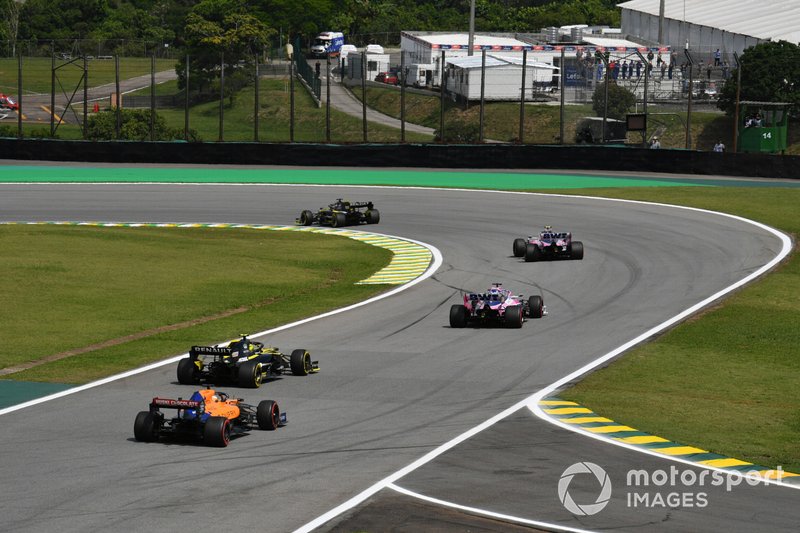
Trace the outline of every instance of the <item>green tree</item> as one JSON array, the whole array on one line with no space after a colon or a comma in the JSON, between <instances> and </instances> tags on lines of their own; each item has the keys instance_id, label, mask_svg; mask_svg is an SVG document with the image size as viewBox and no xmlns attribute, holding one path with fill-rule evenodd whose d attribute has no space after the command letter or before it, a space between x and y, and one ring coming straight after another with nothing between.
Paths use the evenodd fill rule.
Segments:
<instances>
[{"instance_id":1,"label":"green tree","mask_svg":"<svg viewBox=\"0 0 800 533\"><path fill-rule=\"evenodd\" d=\"M793 104L793 113L800 111L800 46L784 41L761 43L744 51L740 58L741 68L741 100L748 100L772 102L787 102ZM737 86L737 72L735 69L723 87L717 104L720 109L730 114L735 110Z\"/></svg>"},{"instance_id":2,"label":"green tree","mask_svg":"<svg viewBox=\"0 0 800 533\"><path fill-rule=\"evenodd\" d=\"M613 82L609 82L608 89L608 118L623 119L629 110L636 102L636 97L631 91L624 87L620 86ZM598 116L603 116L605 108L605 89L604 84L599 84L592 96L592 108Z\"/></svg>"},{"instance_id":3,"label":"green tree","mask_svg":"<svg viewBox=\"0 0 800 533\"><path fill-rule=\"evenodd\" d=\"M121 118L120 138L126 140L136 140L141 141L150 140L150 109L121 109ZM107 110L89 116L87 122L87 138L94 140L111 140L116 138L116 110ZM156 140L164 141L182 139L184 134L182 130L172 129L168 127L164 118L156 113L154 120L154 132Z\"/></svg>"},{"instance_id":4,"label":"green tree","mask_svg":"<svg viewBox=\"0 0 800 533\"><path fill-rule=\"evenodd\" d=\"M187 16L184 32L185 40L185 50L189 55L191 85L200 86L201 90L219 77L219 66L223 53L225 66L226 86L230 95L236 89L234 80L243 78L242 73L251 73L253 61L268 43L270 38L275 32L249 11L247 3L242 0L203 0L195 6ZM180 88L185 87L185 57L181 57L176 67Z\"/></svg>"}]
</instances>

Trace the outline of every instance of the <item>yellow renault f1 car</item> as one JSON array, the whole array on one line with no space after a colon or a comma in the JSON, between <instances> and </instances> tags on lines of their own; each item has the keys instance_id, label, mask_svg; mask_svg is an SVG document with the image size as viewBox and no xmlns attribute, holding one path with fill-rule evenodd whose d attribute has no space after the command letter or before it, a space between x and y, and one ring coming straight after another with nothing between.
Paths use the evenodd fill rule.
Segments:
<instances>
[{"instance_id":1,"label":"yellow renault f1 car","mask_svg":"<svg viewBox=\"0 0 800 533\"><path fill-rule=\"evenodd\" d=\"M180 359L177 369L178 382L182 384L215 383L227 383L241 387L258 388L265 379L282 375L288 371L297 376L305 376L319 371L318 361L312 361L309 352L304 349L294 349L289 356L282 353L278 348L264 346L262 342L252 341L243 334L240 338L232 340L225 346L192 346L188 358Z\"/></svg>"}]
</instances>

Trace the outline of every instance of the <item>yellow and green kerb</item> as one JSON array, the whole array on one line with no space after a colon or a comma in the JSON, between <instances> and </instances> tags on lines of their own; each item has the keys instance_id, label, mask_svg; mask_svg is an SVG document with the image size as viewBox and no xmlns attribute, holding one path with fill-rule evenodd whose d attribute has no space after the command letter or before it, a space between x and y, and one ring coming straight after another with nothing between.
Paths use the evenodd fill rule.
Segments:
<instances>
[{"instance_id":1,"label":"yellow and green kerb","mask_svg":"<svg viewBox=\"0 0 800 533\"><path fill-rule=\"evenodd\" d=\"M703 449L674 442L667 439L649 434L619 423L595 413L589 409L574 402L552 397L540 401L539 405L542 411L552 418L570 426L583 433L601 435L606 438L645 449L650 452L670 458L678 458L703 466L713 467L742 474L757 473L763 478L779 480L787 483L800 484L800 475L770 468L707 451Z\"/></svg>"}]
</instances>

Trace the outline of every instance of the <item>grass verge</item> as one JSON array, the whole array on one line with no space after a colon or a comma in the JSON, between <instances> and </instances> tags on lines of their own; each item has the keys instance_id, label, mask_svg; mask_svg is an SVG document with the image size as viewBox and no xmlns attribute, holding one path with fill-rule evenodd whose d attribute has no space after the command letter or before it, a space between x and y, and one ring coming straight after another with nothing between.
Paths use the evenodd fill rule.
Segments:
<instances>
[{"instance_id":1,"label":"grass verge","mask_svg":"<svg viewBox=\"0 0 800 533\"><path fill-rule=\"evenodd\" d=\"M51 76L52 66L50 57L23 57L22 62L23 91L27 94L49 94L51 90ZM58 58L56 62L56 90L60 94L62 86L67 94L71 94L77 85L82 82L83 68L82 58L72 64ZM91 88L115 82L115 61L111 59L93 59L88 62L88 80ZM18 87L18 58L0 58L0 92L16 94ZM146 75L151 72L151 57L120 57L120 79L126 79ZM156 72L174 70L177 60L156 58Z\"/></svg>"},{"instance_id":2,"label":"grass verge","mask_svg":"<svg viewBox=\"0 0 800 533\"><path fill-rule=\"evenodd\" d=\"M768 466L780 465L787 471L800 471L800 450L796 445L800 436L800 330L797 326L800 309L800 259L795 251L776 271L733 295L722 304L678 326L654 341L630 351L612 364L591 374L575 386L560 394L622 424L678 442ZM580 194L652 201L697 207L730 213L756 220L796 236L800 230L797 208L800 193L797 189L711 188L697 189L671 188L667 189L629 189L581 190Z\"/></svg>"},{"instance_id":3,"label":"grass verge","mask_svg":"<svg viewBox=\"0 0 800 533\"><path fill-rule=\"evenodd\" d=\"M69 350L96 346L106 341L148 331L150 336L54 361L3 377L9 379L81 384L186 351L193 344L217 342L243 333L258 331L359 301L385 290L385 286L353 285L389 263L391 251L347 239L314 234L241 229L156 228L108 228L12 225L0 227L0 369L35 360L40 360ZM164 331L164 326L181 323L183 327Z\"/></svg>"},{"instance_id":4,"label":"grass verge","mask_svg":"<svg viewBox=\"0 0 800 533\"><path fill-rule=\"evenodd\" d=\"M732 146L733 118L720 113L713 107L706 111L693 111L691 122L692 147L701 150L711 150L718 140L722 140L727 146ZM523 135L526 144L557 144L560 133L560 107L556 105L526 104ZM666 107L651 103L648 108L649 133L660 132L660 141L663 148L684 148L686 139L685 129L686 111L675 106ZM501 141L516 141L519 137L519 102L487 102L484 109L484 138ZM438 129L440 125L440 97L406 92L406 121ZM478 125L480 120L480 105L474 104L467 108L445 99L445 131L464 129L465 124ZM367 105L392 117L400 118L400 91L393 88L367 87ZM566 144L574 143L577 123L580 118L595 115L590 104L570 105L565 106L564 137ZM800 124L795 119L789 123L788 154L800 154ZM638 134L630 133L628 137L629 142L637 142L641 139ZM361 99L361 91L356 88L352 92L357 98Z\"/></svg>"},{"instance_id":5,"label":"grass verge","mask_svg":"<svg viewBox=\"0 0 800 533\"><path fill-rule=\"evenodd\" d=\"M274 78L263 78L260 83L259 98L259 140L266 142L288 142L290 138L291 103L287 80ZM255 138L254 87L250 86L224 100L223 115L224 123L223 136L224 141L250 142ZM308 93L300 84L295 83L294 142L326 143L326 109L316 105ZM196 132L200 141L216 141L219 137L219 100L193 105L189 112L190 128ZM361 119L331 108L330 117L331 143L363 143L363 129ZM400 142L400 130L372 122L368 124L368 142ZM184 108L159 108L156 113L164 117L169 127L183 131L185 120ZM74 125L61 125L57 131L61 139L79 139L82 134L79 127ZM432 135L406 132L407 142L431 142ZM166 82L165 87L158 90L159 94L173 94L178 92L177 82ZM149 88L141 90L138 94L149 95ZM75 113L82 114L82 108L77 105Z\"/></svg>"}]
</instances>

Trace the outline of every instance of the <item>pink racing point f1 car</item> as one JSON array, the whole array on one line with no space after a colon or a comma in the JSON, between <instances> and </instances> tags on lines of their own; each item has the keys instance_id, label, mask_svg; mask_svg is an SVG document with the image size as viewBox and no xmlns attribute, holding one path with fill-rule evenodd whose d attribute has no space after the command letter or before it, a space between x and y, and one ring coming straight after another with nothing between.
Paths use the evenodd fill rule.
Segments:
<instances>
[{"instance_id":1,"label":"pink racing point f1 car","mask_svg":"<svg viewBox=\"0 0 800 533\"><path fill-rule=\"evenodd\" d=\"M534 295L524 300L522 295L513 295L510 290L504 289L500 283L493 283L491 288L483 293L465 293L464 298L464 303L460 305L452 305L450 311L450 325L454 328L464 328L471 322L486 322L493 321L514 328L520 328L526 317L533 318L540 318L547 313L541 296Z\"/></svg>"},{"instance_id":2,"label":"pink racing point f1 car","mask_svg":"<svg viewBox=\"0 0 800 533\"><path fill-rule=\"evenodd\" d=\"M520 238L515 239L513 245L514 257L524 257L526 262L538 261L546 259L563 258L582 260L584 253L582 241L573 241L571 232L559 232L553 231L551 226L545 226L543 231L539 233L538 237L530 236L526 239Z\"/></svg>"}]
</instances>

